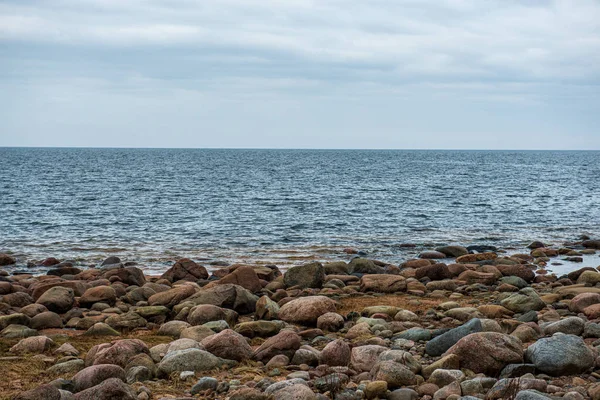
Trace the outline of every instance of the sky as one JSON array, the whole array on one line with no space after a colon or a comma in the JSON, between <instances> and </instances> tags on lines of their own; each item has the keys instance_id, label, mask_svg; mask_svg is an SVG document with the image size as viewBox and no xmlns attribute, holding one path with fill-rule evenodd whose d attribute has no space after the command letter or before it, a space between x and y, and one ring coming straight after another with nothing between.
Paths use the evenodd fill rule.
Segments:
<instances>
[{"instance_id":1,"label":"sky","mask_svg":"<svg viewBox=\"0 0 600 400\"><path fill-rule=\"evenodd\" d=\"M205 0L0 0L0 146L295 148L504 149L600 149L600 0Z\"/></svg>"}]
</instances>

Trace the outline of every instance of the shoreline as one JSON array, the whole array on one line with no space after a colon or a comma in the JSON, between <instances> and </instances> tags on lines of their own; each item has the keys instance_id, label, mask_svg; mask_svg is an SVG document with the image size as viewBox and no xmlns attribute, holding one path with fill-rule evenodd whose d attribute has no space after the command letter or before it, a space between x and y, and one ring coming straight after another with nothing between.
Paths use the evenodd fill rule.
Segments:
<instances>
[{"instance_id":1,"label":"shoreline","mask_svg":"<svg viewBox=\"0 0 600 400\"><path fill-rule=\"evenodd\" d=\"M111 255L95 268L81 268L46 258L47 275L0 273L0 365L9 378L0 383L0 399L116 398L131 399L205 398L238 400L261 399L446 399L507 398L530 399L600 399L600 357L600 280L599 265L577 264L580 268L560 277L546 271L552 262L567 257L598 257L600 241L589 240L572 249L532 243L527 252L505 253L485 248L473 253L459 245L421 251L418 257L392 265L347 248L341 260L326 263L310 262L284 269L262 265L232 265L210 270L190 259L179 259L161 274L147 273L137 266ZM0 262L6 263L10 256L0 254Z\"/></svg>"}]
</instances>

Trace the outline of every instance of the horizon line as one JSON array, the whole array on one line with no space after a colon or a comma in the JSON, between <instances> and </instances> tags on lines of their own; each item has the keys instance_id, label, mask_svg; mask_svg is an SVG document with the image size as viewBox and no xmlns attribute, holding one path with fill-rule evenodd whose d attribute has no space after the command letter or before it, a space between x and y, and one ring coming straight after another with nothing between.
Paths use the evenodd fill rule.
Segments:
<instances>
[{"instance_id":1,"label":"horizon line","mask_svg":"<svg viewBox=\"0 0 600 400\"><path fill-rule=\"evenodd\" d=\"M584 149L577 148L567 149L559 149L555 148L545 149L504 148L491 149L489 148L375 148L333 148L291 147L146 147L142 146L138 147L126 146L36 146L32 145L18 146L8 146L0 145L0 149L97 149L152 150L303 150L326 151L330 150L345 151L524 151L562 151L566 152L571 151L590 151L588 152L600 151L600 148Z\"/></svg>"}]
</instances>

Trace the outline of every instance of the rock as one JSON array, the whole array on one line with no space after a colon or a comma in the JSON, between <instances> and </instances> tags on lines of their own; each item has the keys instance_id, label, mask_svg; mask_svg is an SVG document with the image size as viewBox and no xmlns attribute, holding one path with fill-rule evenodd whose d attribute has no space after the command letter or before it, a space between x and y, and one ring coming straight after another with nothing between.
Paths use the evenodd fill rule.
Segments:
<instances>
[{"instance_id":1,"label":"rock","mask_svg":"<svg viewBox=\"0 0 600 400\"><path fill-rule=\"evenodd\" d=\"M436 249L436 251L440 252L446 255L446 256L456 258L464 255L469 254L469 252L465 247L461 246L444 246Z\"/></svg>"},{"instance_id":2,"label":"rock","mask_svg":"<svg viewBox=\"0 0 600 400\"><path fill-rule=\"evenodd\" d=\"M293 358L291 359L290 364L295 365L300 365L317 366L319 363L320 352L317 350L309 346L303 346L297 350L294 354ZM301 373L305 373L302 370ZM310 378L305 379L309 380ZM290 377L287 378L290 379Z\"/></svg>"},{"instance_id":3,"label":"rock","mask_svg":"<svg viewBox=\"0 0 600 400\"><path fill-rule=\"evenodd\" d=\"M341 366L345 367L349 365L351 358L351 351L350 347L346 342L341 339L337 339L327 344L321 352L321 356L320 360L321 364L324 364L330 366Z\"/></svg>"},{"instance_id":4,"label":"rock","mask_svg":"<svg viewBox=\"0 0 600 400\"><path fill-rule=\"evenodd\" d=\"M276 335L286 324L282 321L250 321L248 322L244 322L237 325L234 330L244 336L249 338L260 337L270 337Z\"/></svg>"},{"instance_id":5,"label":"rock","mask_svg":"<svg viewBox=\"0 0 600 400\"><path fill-rule=\"evenodd\" d=\"M317 398L309 387L303 384L292 384L294 385L287 386L277 391L272 394L274 400L316 400Z\"/></svg>"},{"instance_id":6,"label":"rock","mask_svg":"<svg viewBox=\"0 0 600 400\"><path fill-rule=\"evenodd\" d=\"M116 378L125 381L125 370L117 365L107 364L101 364L88 367L80 371L72 378L74 386L74 392L79 392L97 385L110 378Z\"/></svg>"},{"instance_id":7,"label":"rock","mask_svg":"<svg viewBox=\"0 0 600 400\"><path fill-rule=\"evenodd\" d=\"M98 287L93 287L86 290L79 300L80 305L84 307L89 307L95 303L100 302L106 303L110 305L114 305L116 301L117 297L115 290L109 286L96 286Z\"/></svg>"},{"instance_id":8,"label":"rock","mask_svg":"<svg viewBox=\"0 0 600 400\"><path fill-rule=\"evenodd\" d=\"M95 386L75 394L74 399L77 400L112 400L116 399L123 400L137 400L137 396L134 390L132 389L120 379L116 378L110 378Z\"/></svg>"},{"instance_id":9,"label":"rock","mask_svg":"<svg viewBox=\"0 0 600 400\"><path fill-rule=\"evenodd\" d=\"M61 317L57 314L51 311L47 311L36 315L31 319L30 323L30 327L34 329L39 330L55 328L62 328L63 323Z\"/></svg>"},{"instance_id":10,"label":"rock","mask_svg":"<svg viewBox=\"0 0 600 400\"><path fill-rule=\"evenodd\" d=\"M120 330L132 330L136 328L142 328L147 326L147 321L135 312L131 311L124 314L119 314L108 317L105 321L105 323L115 329Z\"/></svg>"},{"instance_id":11,"label":"rock","mask_svg":"<svg viewBox=\"0 0 600 400\"><path fill-rule=\"evenodd\" d=\"M183 338L176 340L169 343L165 353L172 352L182 350L191 349L193 348L198 349L205 350L201 344L195 340L187 338Z\"/></svg>"},{"instance_id":12,"label":"rock","mask_svg":"<svg viewBox=\"0 0 600 400\"><path fill-rule=\"evenodd\" d=\"M447 257L444 253L437 251L426 251L419 254L419 258L424 259L432 260L435 259L443 259Z\"/></svg>"},{"instance_id":13,"label":"rock","mask_svg":"<svg viewBox=\"0 0 600 400\"><path fill-rule=\"evenodd\" d=\"M231 326L235 325L239 315L234 311L226 309L210 304L203 304L194 307L191 309L187 318L187 322L193 326L197 325L201 325L211 321L225 320Z\"/></svg>"},{"instance_id":14,"label":"rock","mask_svg":"<svg viewBox=\"0 0 600 400\"><path fill-rule=\"evenodd\" d=\"M77 356L79 355L79 351L73 347L70 343L65 343L58 348L54 351L54 355L55 354L66 356Z\"/></svg>"},{"instance_id":15,"label":"rock","mask_svg":"<svg viewBox=\"0 0 600 400\"><path fill-rule=\"evenodd\" d=\"M204 304L211 304L223 308L232 309L241 314L247 314L255 312L256 303L259 298L246 289L238 285L230 284L223 284L208 288L204 288L185 300L197 305Z\"/></svg>"},{"instance_id":16,"label":"rock","mask_svg":"<svg viewBox=\"0 0 600 400\"><path fill-rule=\"evenodd\" d=\"M388 389L388 385L386 381L372 381L368 382L365 388L365 395L367 399L374 399L383 398L386 396Z\"/></svg>"},{"instance_id":17,"label":"rock","mask_svg":"<svg viewBox=\"0 0 600 400\"><path fill-rule=\"evenodd\" d=\"M190 297L196 293L196 290L193 286L185 284L187 285L181 285L165 291L156 293L150 296L148 300L148 304L152 306L158 305L165 306L171 308Z\"/></svg>"},{"instance_id":18,"label":"rock","mask_svg":"<svg viewBox=\"0 0 600 400\"><path fill-rule=\"evenodd\" d=\"M558 321L546 323L541 325L541 327L545 335L549 335L550 336L558 332L562 333L575 335L578 336L582 334L584 330L585 322L581 319L577 317L569 317Z\"/></svg>"},{"instance_id":19,"label":"rock","mask_svg":"<svg viewBox=\"0 0 600 400\"><path fill-rule=\"evenodd\" d=\"M388 397L386 398L389 400L415 400L419 399L419 394L415 390L408 388L403 388L401 389L397 389L390 393Z\"/></svg>"},{"instance_id":20,"label":"rock","mask_svg":"<svg viewBox=\"0 0 600 400\"><path fill-rule=\"evenodd\" d=\"M165 279L171 282L176 282L182 280L194 282L200 280L207 279L209 275L205 267L199 265L187 258L184 258L179 260L161 276L161 279Z\"/></svg>"},{"instance_id":21,"label":"rock","mask_svg":"<svg viewBox=\"0 0 600 400\"><path fill-rule=\"evenodd\" d=\"M0 329L4 330L4 329L10 325L19 325L28 326L30 323L30 318L26 315L19 313L13 314L0 316Z\"/></svg>"},{"instance_id":22,"label":"rock","mask_svg":"<svg viewBox=\"0 0 600 400\"><path fill-rule=\"evenodd\" d=\"M255 315L257 320L273 320L278 319L278 315L280 308L278 304L272 300L267 296L263 296L256 302L256 310Z\"/></svg>"},{"instance_id":23,"label":"rock","mask_svg":"<svg viewBox=\"0 0 600 400\"><path fill-rule=\"evenodd\" d=\"M355 257L357 258L352 259L348 266L348 270L350 273L369 274L381 274L385 273L384 268L377 265L371 260L363 258Z\"/></svg>"},{"instance_id":24,"label":"rock","mask_svg":"<svg viewBox=\"0 0 600 400\"><path fill-rule=\"evenodd\" d=\"M577 313L581 313L586 308L592 305L596 304L600 304L600 294L596 293L582 293L577 295L573 298L569 304L569 308L572 312Z\"/></svg>"},{"instance_id":25,"label":"rock","mask_svg":"<svg viewBox=\"0 0 600 400\"><path fill-rule=\"evenodd\" d=\"M521 391L516 395L515 400L551 400L551 398L539 392L532 390L525 390Z\"/></svg>"},{"instance_id":26,"label":"rock","mask_svg":"<svg viewBox=\"0 0 600 400\"><path fill-rule=\"evenodd\" d=\"M458 280L463 281L470 285L471 284L493 285L496 282L497 278L493 273L489 273L470 270L466 270L458 275Z\"/></svg>"},{"instance_id":27,"label":"rock","mask_svg":"<svg viewBox=\"0 0 600 400\"><path fill-rule=\"evenodd\" d=\"M399 275L381 274L376 275L364 275L360 280L360 291L365 292L392 293L406 291L407 284L405 278Z\"/></svg>"},{"instance_id":28,"label":"rock","mask_svg":"<svg viewBox=\"0 0 600 400\"><path fill-rule=\"evenodd\" d=\"M288 330L284 330L265 341L254 353L254 358L258 361L268 360L277 355L283 354L291 359L296 350L301 346L301 338L294 332Z\"/></svg>"},{"instance_id":29,"label":"rock","mask_svg":"<svg viewBox=\"0 0 600 400\"><path fill-rule=\"evenodd\" d=\"M257 274L253 268L248 266L240 266L234 270L230 273L219 280L214 282L214 284L233 284L238 285L254 293L259 292L262 288L260 280Z\"/></svg>"},{"instance_id":30,"label":"rock","mask_svg":"<svg viewBox=\"0 0 600 400\"><path fill-rule=\"evenodd\" d=\"M600 240L584 240L582 243L583 247L590 249L593 249L600 250Z\"/></svg>"},{"instance_id":31,"label":"rock","mask_svg":"<svg viewBox=\"0 0 600 400\"><path fill-rule=\"evenodd\" d=\"M16 344L10 348L9 352L16 354L31 354L42 353L48 350L56 344L49 338L45 336L33 336L21 340Z\"/></svg>"},{"instance_id":32,"label":"rock","mask_svg":"<svg viewBox=\"0 0 600 400\"><path fill-rule=\"evenodd\" d=\"M109 269L103 273L102 277L111 281L117 280L124 283L128 285L135 285L141 287L146 283L145 277L142 270L136 267L118 267Z\"/></svg>"},{"instance_id":33,"label":"rock","mask_svg":"<svg viewBox=\"0 0 600 400\"><path fill-rule=\"evenodd\" d=\"M482 331L481 319L475 318L456 328L450 330L430 340L426 345L425 350L428 355L433 356L439 356L441 355L457 343L462 338L470 334Z\"/></svg>"},{"instance_id":34,"label":"rock","mask_svg":"<svg viewBox=\"0 0 600 400\"><path fill-rule=\"evenodd\" d=\"M46 291L38 298L37 303L43 305L50 311L58 313L64 313L70 310L74 303L74 297L75 295L73 290L69 288L58 286L56 286L51 288Z\"/></svg>"},{"instance_id":35,"label":"rock","mask_svg":"<svg viewBox=\"0 0 600 400\"><path fill-rule=\"evenodd\" d=\"M16 263L16 260L12 257L4 253L0 253L0 266L5 266L12 265Z\"/></svg>"},{"instance_id":36,"label":"rock","mask_svg":"<svg viewBox=\"0 0 600 400\"><path fill-rule=\"evenodd\" d=\"M219 333L208 337L201 342L202 346L209 352L218 357L232 360L241 361L252 358L253 353L252 349L246 340L243 336L230 329L227 329Z\"/></svg>"},{"instance_id":37,"label":"rock","mask_svg":"<svg viewBox=\"0 0 600 400\"><path fill-rule=\"evenodd\" d=\"M515 276L520 278L527 282L532 282L535 277L534 271L524 266L520 265L497 265L496 268L505 276Z\"/></svg>"},{"instance_id":38,"label":"rock","mask_svg":"<svg viewBox=\"0 0 600 400\"><path fill-rule=\"evenodd\" d=\"M168 376L173 372L192 371L206 371L221 367L226 364L223 360L208 352L203 350L192 348L174 351L167 353L158 365L158 371L162 374Z\"/></svg>"},{"instance_id":39,"label":"rock","mask_svg":"<svg viewBox=\"0 0 600 400\"><path fill-rule=\"evenodd\" d=\"M293 266L286 271L284 275L284 283L287 288L291 287L308 288L322 288L325 277L325 272L321 263L317 262L314 262L299 266Z\"/></svg>"},{"instance_id":40,"label":"rock","mask_svg":"<svg viewBox=\"0 0 600 400\"><path fill-rule=\"evenodd\" d=\"M388 348L382 346L376 345L365 345L361 346L353 347L351 351L351 365L356 371L361 372L371 371L375 365L378 360L380 354L388 350Z\"/></svg>"},{"instance_id":41,"label":"rock","mask_svg":"<svg viewBox=\"0 0 600 400\"><path fill-rule=\"evenodd\" d=\"M387 382L389 388L397 388L416 384L417 380L415 374L410 369L403 365L391 360L377 362L371 371L371 375L374 380L383 381Z\"/></svg>"},{"instance_id":42,"label":"rock","mask_svg":"<svg viewBox=\"0 0 600 400\"><path fill-rule=\"evenodd\" d=\"M328 312L318 317L317 322L317 328L324 331L335 332L339 331L344 325L344 318L340 315L336 313L332 312Z\"/></svg>"},{"instance_id":43,"label":"rock","mask_svg":"<svg viewBox=\"0 0 600 400\"><path fill-rule=\"evenodd\" d=\"M108 325L101 322L96 323L86 331L85 335L92 336L120 336L120 333Z\"/></svg>"},{"instance_id":44,"label":"rock","mask_svg":"<svg viewBox=\"0 0 600 400\"><path fill-rule=\"evenodd\" d=\"M435 370L440 369L451 369L455 370L460 368L460 358L456 355L450 354L443 357L429 365L425 367L423 367L421 373L424 378L428 379Z\"/></svg>"},{"instance_id":45,"label":"rock","mask_svg":"<svg viewBox=\"0 0 600 400\"><path fill-rule=\"evenodd\" d=\"M584 271L579 277L577 280L577 283L580 284L592 285L593 286L600 282L600 274L596 271Z\"/></svg>"},{"instance_id":46,"label":"rock","mask_svg":"<svg viewBox=\"0 0 600 400\"><path fill-rule=\"evenodd\" d=\"M582 338L572 335L568 335L557 333L550 337L540 339L527 348L525 355L526 360L534 364L538 370L548 375L557 376L579 374L584 372L593 367L596 356L595 352L586 345Z\"/></svg>"},{"instance_id":47,"label":"rock","mask_svg":"<svg viewBox=\"0 0 600 400\"><path fill-rule=\"evenodd\" d=\"M438 263L431 265L425 266L417 269L415 273L415 278L419 280L425 278L425 277L435 281L450 279L452 278L452 274L449 269L447 265L442 263Z\"/></svg>"},{"instance_id":48,"label":"rock","mask_svg":"<svg viewBox=\"0 0 600 400\"><path fill-rule=\"evenodd\" d=\"M461 368L465 368L471 370L476 373L484 373L490 375L494 375L500 372L507 364L523 362L523 356L522 343L517 338L504 334L493 332L481 332L477 333L473 333L461 339L445 353L459 356Z\"/></svg>"},{"instance_id":49,"label":"rock","mask_svg":"<svg viewBox=\"0 0 600 400\"><path fill-rule=\"evenodd\" d=\"M44 384L34 389L21 393L14 397L14 400L61 400L61 394L58 388L50 384ZM0 261L2 256L0 255Z\"/></svg>"},{"instance_id":50,"label":"rock","mask_svg":"<svg viewBox=\"0 0 600 400\"><path fill-rule=\"evenodd\" d=\"M212 391L216 391L218 386L219 382L218 380L212 377L203 377L191 388L191 394L195 395L208 390Z\"/></svg>"},{"instance_id":51,"label":"rock","mask_svg":"<svg viewBox=\"0 0 600 400\"><path fill-rule=\"evenodd\" d=\"M538 311L543 309L546 305L534 289L528 287L523 289L522 289L517 293L512 294L508 297L501 301L501 305L510 310L516 313L523 313L532 310Z\"/></svg>"},{"instance_id":52,"label":"rock","mask_svg":"<svg viewBox=\"0 0 600 400\"><path fill-rule=\"evenodd\" d=\"M33 336L37 336L38 334L37 330L29 328L29 327L22 325L15 324L11 324L2 330L0 334L1 337L7 339L11 339L24 338Z\"/></svg>"},{"instance_id":53,"label":"rock","mask_svg":"<svg viewBox=\"0 0 600 400\"><path fill-rule=\"evenodd\" d=\"M149 350L145 343L138 339L122 339L107 343L103 343L92 347L85 356L86 366L105 364L113 364L118 365L124 368L130 360L132 358L140 353L149 354Z\"/></svg>"},{"instance_id":54,"label":"rock","mask_svg":"<svg viewBox=\"0 0 600 400\"><path fill-rule=\"evenodd\" d=\"M309 296L295 299L285 304L280 308L279 315L280 319L286 322L300 324L315 325L318 317L328 312L336 312L336 302L329 298L324 296Z\"/></svg>"}]
</instances>

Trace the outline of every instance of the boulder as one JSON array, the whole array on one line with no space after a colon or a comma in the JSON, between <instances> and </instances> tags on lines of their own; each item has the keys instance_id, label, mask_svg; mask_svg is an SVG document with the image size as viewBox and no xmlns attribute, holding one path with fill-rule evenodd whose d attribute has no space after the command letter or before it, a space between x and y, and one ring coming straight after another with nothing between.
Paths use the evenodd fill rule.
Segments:
<instances>
[{"instance_id":1,"label":"boulder","mask_svg":"<svg viewBox=\"0 0 600 400\"><path fill-rule=\"evenodd\" d=\"M334 300L324 296L308 296L306 297L301 297L290 301L281 307L279 313L279 318L285 322L309 325L315 325L318 317L328 312L336 312L336 304Z\"/></svg>"},{"instance_id":2,"label":"boulder","mask_svg":"<svg viewBox=\"0 0 600 400\"><path fill-rule=\"evenodd\" d=\"M405 386L413 385L417 383L416 375L408 368L402 364L390 360L377 362L371 371L372 379L376 381L383 381L387 382L389 388L399 388Z\"/></svg>"},{"instance_id":3,"label":"boulder","mask_svg":"<svg viewBox=\"0 0 600 400\"><path fill-rule=\"evenodd\" d=\"M208 337L201 342L202 346L209 352L218 357L232 360L241 361L252 358L253 351L245 338L241 335L230 329L227 329L219 333Z\"/></svg>"},{"instance_id":4,"label":"boulder","mask_svg":"<svg viewBox=\"0 0 600 400\"><path fill-rule=\"evenodd\" d=\"M596 304L600 304L600 294L596 293L582 293L577 295L573 298L569 304L569 308L572 312L579 313L583 312L584 309L592 305Z\"/></svg>"},{"instance_id":5,"label":"boulder","mask_svg":"<svg viewBox=\"0 0 600 400\"><path fill-rule=\"evenodd\" d=\"M284 283L286 287L313 288L321 288L325 278L325 272L321 263L317 262L313 262L311 263L299 266L293 266L286 271L284 275Z\"/></svg>"},{"instance_id":6,"label":"boulder","mask_svg":"<svg viewBox=\"0 0 600 400\"><path fill-rule=\"evenodd\" d=\"M260 321L254 321L244 322L237 325L234 330L244 336L249 338L260 337L270 337L275 335L281 331L285 327L285 323L282 321Z\"/></svg>"},{"instance_id":7,"label":"boulder","mask_svg":"<svg viewBox=\"0 0 600 400\"><path fill-rule=\"evenodd\" d=\"M110 378L117 378L124 382L125 378L125 370L119 366L110 364L100 364L85 368L77 373L72 379L74 386L74 392L79 392L97 385Z\"/></svg>"},{"instance_id":8,"label":"boulder","mask_svg":"<svg viewBox=\"0 0 600 400\"><path fill-rule=\"evenodd\" d=\"M186 303L189 302L197 305L204 304L211 304L219 307L232 309L241 314L253 313L256 308L256 303L259 298L246 289L238 285L230 284L223 284L208 288L204 288L190 297L186 299Z\"/></svg>"},{"instance_id":9,"label":"boulder","mask_svg":"<svg viewBox=\"0 0 600 400\"><path fill-rule=\"evenodd\" d=\"M383 274L379 274L377 275L364 275L360 281L360 291L365 292L393 293L406 291L407 286L405 278L399 275Z\"/></svg>"},{"instance_id":10,"label":"boulder","mask_svg":"<svg viewBox=\"0 0 600 400\"><path fill-rule=\"evenodd\" d=\"M283 330L276 335L266 340L254 353L254 358L259 361L266 361L277 355L282 354L286 356L290 359L292 359L294 353L301 346L301 338L295 332L287 330Z\"/></svg>"},{"instance_id":11,"label":"boulder","mask_svg":"<svg viewBox=\"0 0 600 400\"><path fill-rule=\"evenodd\" d=\"M318 317L317 322L317 328L324 331L335 332L339 331L344 325L344 318L340 315L336 313L332 312L328 312Z\"/></svg>"},{"instance_id":12,"label":"boulder","mask_svg":"<svg viewBox=\"0 0 600 400\"><path fill-rule=\"evenodd\" d=\"M278 319L278 314L280 308L278 304L265 295L263 296L257 301L256 306L255 316L257 320L273 320Z\"/></svg>"},{"instance_id":13,"label":"boulder","mask_svg":"<svg viewBox=\"0 0 600 400\"><path fill-rule=\"evenodd\" d=\"M321 352L320 363L325 365L332 366L341 366L346 367L349 365L351 358L351 351L350 347L346 342L341 339L337 339L327 344Z\"/></svg>"},{"instance_id":14,"label":"boulder","mask_svg":"<svg viewBox=\"0 0 600 400\"><path fill-rule=\"evenodd\" d=\"M234 270L230 273L219 280L214 282L214 284L233 284L238 285L254 293L259 292L262 288L260 280L258 276L253 268L249 266L240 266Z\"/></svg>"},{"instance_id":15,"label":"boulder","mask_svg":"<svg viewBox=\"0 0 600 400\"><path fill-rule=\"evenodd\" d=\"M452 257L454 258L469 254L469 252L465 247L461 246L452 245L450 246L445 246L437 248L436 251L440 252L444 254L448 257Z\"/></svg>"},{"instance_id":16,"label":"boulder","mask_svg":"<svg viewBox=\"0 0 600 400\"><path fill-rule=\"evenodd\" d=\"M149 350L145 343L138 339L122 339L107 343L103 343L92 347L87 353L85 358L86 366L105 364L113 364L118 365L124 368L132 357L142 353L149 354Z\"/></svg>"},{"instance_id":17,"label":"boulder","mask_svg":"<svg viewBox=\"0 0 600 400\"><path fill-rule=\"evenodd\" d=\"M172 351L167 353L163 358L158 365L158 371L163 375L168 376L175 372L190 371L198 372L199 371L206 371L218 368L227 364L221 359L206 351L195 348L188 348L188 349Z\"/></svg>"},{"instance_id":18,"label":"boulder","mask_svg":"<svg viewBox=\"0 0 600 400\"><path fill-rule=\"evenodd\" d=\"M49 338L45 336L33 336L21 340L16 344L10 348L9 352L16 354L38 354L47 351L56 344Z\"/></svg>"},{"instance_id":19,"label":"boulder","mask_svg":"<svg viewBox=\"0 0 600 400\"><path fill-rule=\"evenodd\" d=\"M75 295L73 289L59 286L56 286L51 288L46 291L38 298L37 303L43 305L50 311L58 313L64 313L70 310L74 303L74 299Z\"/></svg>"},{"instance_id":20,"label":"boulder","mask_svg":"<svg viewBox=\"0 0 600 400\"><path fill-rule=\"evenodd\" d=\"M231 326L235 325L239 316L235 311L208 304L203 304L193 307L190 311L187 318L187 322L193 326L197 325L201 325L211 321L215 321L224 320Z\"/></svg>"},{"instance_id":21,"label":"boulder","mask_svg":"<svg viewBox=\"0 0 600 400\"><path fill-rule=\"evenodd\" d=\"M106 303L110 305L114 305L116 301L117 297L116 292L112 287L108 286L96 286L98 287L93 287L86 290L79 300L79 304L84 307L89 307L95 303L100 302Z\"/></svg>"},{"instance_id":22,"label":"boulder","mask_svg":"<svg viewBox=\"0 0 600 400\"><path fill-rule=\"evenodd\" d=\"M383 267L377 265L371 260L363 258L355 257L357 258L352 259L348 266L348 270L350 273L369 274L382 274L386 272Z\"/></svg>"},{"instance_id":23,"label":"boulder","mask_svg":"<svg viewBox=\"0 0 600 400\"><path fill-rule=\"evenodd\" d=\"M74 396L74 400L112 400L116 399L123 400L137 400L137 396L134 390L118 378L110 378L97 385L75 394Z\"/></svg>"},{"instance_id":24,"label":"boulder","mask_svg":"<svg viewBox=\"0 0 600 400\"><path fill-rule=\"evenodd\" d=\"M533 288L529 287L522 289L518 292L513 294L501 301L501 305L510 310L517 313L524 313L533 310L538 311L543 309L546 305Z\"/></svg>"},{"instance_id":25,"label":"boulder","mask_svg":"<svg viewBox=\"0 0 600 400\"><path fill-rule=\"evenodd\" d=\"M61 394L58 388L50 384L44 384L34 389L20 393L13 398L15 400L61 400Z\"/></svg>"},{"instance_id":26,"label":"boulder","mask_svg":"<svg viewBox=\"0 0 600 400\"><path fill-rule=\"evenodd\" d=\"M458 356L460 360L460 365L462 369L466 368L476 373L482 373L490 375L496 375L508 364L523 362L523 355L522 344L520 340L514 337L500 333L492 332L481 332L477 333L473 333L461 339L444 354L454 354Z\"/></svg>"},{"instance_id":27,"label":"boulder","mask_svg":"<svg viewBox=\"0 0 600 400\"><path fill-rule=\"evenodd\" d=\"M354 369L359 372L366 372L371 371L377 362L380 354L388 350L388 348L378 345L364 345L362 346L353 347L351 351L351 364Z\"/></svg>"},{"instance_id":28,"label":"boulder","mask_svg":"<svg viewBox=\"0 0 600 400\"><path fill-rule=\"evenodd\" d=\"M449 269L447 265L442 263L438 263L418 268L415 272L415 278L419 280L425 278L425 277L435 281L443 280L452 278L452 274Z\"/></svg>"},{"instance_id":29,"label":"boulder","mask_svg":"<svg viewBox=\"0 0 600 400\"><path fill-rule=\"evenodd\" d=\"M102 277L111 281L117 280L126 284L129 285L143 286L146 282L145 277L142 270L136 267L130 266L132 267L123 267L111 268L102 274Z\"/></svg>"},{"instance_id":30,"label":"boulder","mask_svg":"<svg viewBox=\"0 0 600 400\"><path fill-rule=\"evenodd\" d=\"M480 332L482 331L482 324L480 319L475 318L456 328L450 330L428 341L425 348L426 353L431 356L440 356L457 343L461 339L473 333Z\"/></svg>"},{"instance_id":31,"label":"boulder","mask_svg":"<svg viewBox=\"0 0 600 400\"><path fill-rule=\"evenodd\" d=\"M554 376L571 375L578 375L592 368L597 355L595 351L588 347L581 337L573 335L557 333L550 337L540 339L528 347L525 354L525 359L534 364L538 370L546 374Z\"/></svg>"},{"instance_id":32,"label":"boulder","mask_svg":"<svg viewBox=\"0 0 600 400\"><path fill-rule=\"evenodd\" d=\"M15 259L7 254L3 253L0 253L0 266L3 266L12 265L16 263L16 259Z\"/></svg>"},{"instance_id":33,"label":"boulder","mask_svg":"<svg viewBox=\"0 0 600 400\"><path fill-rule=\"evenodd\" d=\"M208 278L209 274L205 267L199 265L193 261L187 258L184 258L179 260L161 276L161 279L165 279L171 282L176 282L182 280L194 282Z\"/></svg>"},{"instance_id":34,"label":"boulder","mask_svg":"<svg viewBox=\"0 0 600 400\"><path fill-rule=\"evenodd\" d=\"M569 317L558 321L541 324L541 327L545 335L550 336L558 332L566 334L570 334L578 336L582 334L584 330L585 322L581 319L577 317Z\"/></svg>"},{"instance_id":35,"label":"boulder","mask_svg":"<svg viewBox=\"0 0 600 400\"><path fill-rule=\"evenodd\" d=\"M165 306L171 308L190 297L196 293L196 289L190 285L186 284L184 285L180 285L168 290L156 293L150 296L148 300L150 306L159 305Z\"/></svg>"}]
</instances>

